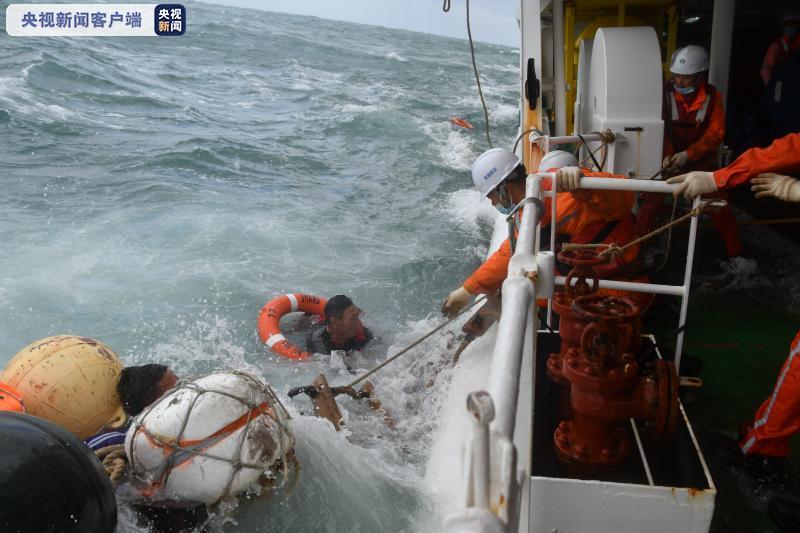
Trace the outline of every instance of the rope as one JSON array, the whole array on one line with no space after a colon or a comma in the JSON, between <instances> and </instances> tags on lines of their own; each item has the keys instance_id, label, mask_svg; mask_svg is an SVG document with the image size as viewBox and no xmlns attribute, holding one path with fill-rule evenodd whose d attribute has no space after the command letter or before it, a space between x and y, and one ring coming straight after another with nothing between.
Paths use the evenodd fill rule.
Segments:
<instances>
[{"instance_id":1,"label":"rope","mask_svg":"<svg viewBox=\"0 0 800 533\"><path fill-rule=\"evenodd\" d=\"M622 246L613 243L587 244L581 244L567 243L562 246L562 250L566 251L576 249L605 248L597 256L616 256L622 254L628 249L640 243L648 240L662 233L692 217L701 214L714 200L703 202L679 218L649 233Z\"/></svg>"},{"instance_id":2,"label":"rope","mask_svg":"<svg viewBox=\"0 0 800 533\"><path fill-rule=\"evenodd\" d=\"M443 0L443 11L446 13L450 11L451 4L450 0Z\"/></svg>"},{"instance_id":3,"label":"rope","mask_svg":"<svg viewBox=\"0 0 800 533\"><path fill-rule=\"evenodd\" d=\"M124 450L124 443L115 445L107 446L96 451L95 454L101 462L112 483L115 484L121 479L127 469L128 463L127 457Z\"/></svg>"},{"instance_id":4,"label":"rope","mask_svg":"<svg viewBox=\"0 0 800 533\"><path fill-rule=\"evenodd\" d=\"M665 256L660 265L656 268L656 272L660 272L666 265L668 261L671 246L672 228L670 226L668 233L667 239ZM674 222L677 206L677 199L673 199L673 205L670 219L670 223Z\"/></svg>"},{"instance_id":5,"label":"rope","mask_svg":"<svg viewBox=\"0 0 800 533\"><path fill-rule=\"evenodd\" d=\"M488 111L482 90L481 84L475 58L475 55L470 23L470 4L469 0L466 0L466 18L468 35L473 69L475 76L484 114L486 126L486 137L489 148L493 148L493 147L490 137L490 131ZM444 0L448 7L449 10L449 0Z\"/></svg>"},{"instance_id":6,"label":"rope","mask_svg":"<svg viewBox=\"0 0 800 533\"><path fill-rule=\"evenodd\" d=\"M454 321L468 311L474 308L477 304L485 302L485 298L480 298L459 312L458 314L444 322L399 352L390 357L377 366L367 372L354 381L345 386L347 387L353 387L357 384L387 365L443 328Z\"/></svg>"}]
</instances>

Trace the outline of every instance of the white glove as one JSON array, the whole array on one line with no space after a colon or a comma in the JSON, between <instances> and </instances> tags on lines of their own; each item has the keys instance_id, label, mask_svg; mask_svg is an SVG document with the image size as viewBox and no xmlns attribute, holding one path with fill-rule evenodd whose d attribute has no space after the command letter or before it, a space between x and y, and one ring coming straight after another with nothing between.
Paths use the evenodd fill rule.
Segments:
<instances>
[{"instance_id":1,"label":"white glove","mask_svg":"<svg viewBox=\"0 0 800 533\"><path fill-rule=\"evenodd\" d=\"M572 166L573 167L563 167L556 172L556 179L557 189L560 191L572 191L578 189L580 185L580 179L583 175L580 168Z\"/></svg>"},{"instance_id":2,"label":"white glove","mask_svg":"<svg viewBox=\"0 0 800 533\"><path fill-rule=\"evenodd\" d=\"M462 286L452 292L448 297L442 307L442 312L446 317L451 318L457 315L470 301L473 295L470 293Z\"/></svg>"},{"instance_id":3,"label":"white glove","mask_svg":"<svg viewBox=\"0 0 800 533\"><path fill-rule=\"evenodd\" d=\"M764 198L771 197L788 202L800 202L800 180L788 176L772 173L763 173L752 179L751 191L755 193L755 198Z\"/></svg>"},{"instance_id":4,"label":"white glove","mask_svg":"<svg viewBox=\"0 0 800 533\"><path fill-rule=\"evenodd\" d=\"M688 163L688 155L686 151L682 151L675 154L671 156L664 158L662 164L662 168L670 172L677 172L684 168Z\"/></svg>"},{"instance_id":5,"label":"white glove","mask_svg":"<svg viewBox=\"0 0 800 533\"><path fill-rule=\"evenodd\" d=\"M694 171L689 173L673 177L668 179L666 183L673 184L678 184L678 187L672 192L676 198L682 195L688 199L693 199L700 195L706 194L719 191L712 172Z\"/></svg>"}]
</instances>

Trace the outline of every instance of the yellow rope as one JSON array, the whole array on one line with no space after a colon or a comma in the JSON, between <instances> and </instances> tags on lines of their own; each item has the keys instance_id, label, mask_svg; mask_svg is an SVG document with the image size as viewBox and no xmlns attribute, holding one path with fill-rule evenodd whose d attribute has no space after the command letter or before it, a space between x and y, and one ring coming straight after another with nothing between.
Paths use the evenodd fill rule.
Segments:
<instances>
[{"instance_id":1,"label":"yellow rope","mask_svg":"<svg viewBox=\"0 0 800 533\"><path fill-rule=\"evenodd\" d=\"M125 453L123 444L118 444L105 447L100 449L95 452L96 456L100 459L110 479L114 484L122 478L128 465L127 457Z\"/></svg>"},{"instance_id":2,"label":"yellow rope","mask_svg":"<svg viewBox=\"0 0 800 533\"><path fill-rule=\"evenodd\" d=\"M567 243L562 246L562 250L566 251L578 249L594 249L603 248L597 255L614 257L623 254L627 249L646 241L662 233L692 217L697 216L703 212L714 200L703 202L681 217L649 233L622 246L617 245L616 243L582 244Z\"/></svg>"}]
</instances>

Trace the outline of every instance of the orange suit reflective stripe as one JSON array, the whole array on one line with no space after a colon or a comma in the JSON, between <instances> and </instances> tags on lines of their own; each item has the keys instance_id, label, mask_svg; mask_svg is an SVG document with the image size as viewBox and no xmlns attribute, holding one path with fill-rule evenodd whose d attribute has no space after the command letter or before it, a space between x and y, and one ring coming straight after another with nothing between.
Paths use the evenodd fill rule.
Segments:
<instances>
[{"instance_id":1,"label":"orange suit reflective stripe","mask_svg":"<svg viewBox=\"0 0 800 533\"><path fill-rule=\"evenodd\" d=\"M747 434L740 444L740 448L744 454L758 454L779 457L788 457L790 453L789 436L800 432L800 331L798 331L790 346L789 354L783 366L771 395L763 403L757 412L753 423Z\"/></svg>"}]
</instances>

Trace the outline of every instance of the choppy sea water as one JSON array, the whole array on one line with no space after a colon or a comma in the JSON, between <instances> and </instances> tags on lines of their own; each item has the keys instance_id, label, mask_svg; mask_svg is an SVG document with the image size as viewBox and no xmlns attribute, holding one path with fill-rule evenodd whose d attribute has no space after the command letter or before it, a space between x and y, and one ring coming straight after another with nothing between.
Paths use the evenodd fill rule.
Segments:
<instances>
[{"instance_id":1,"label":"choppy sea water","mask_svg":"<svg viewBox=\"0 0 800 533\"><path fill-rule=\"evenodd\" d=\"M305 292L326 296L347 293L366 311L365 322L379 337L358 366L368 368L440 323L440 302L484 257L496 212L472 190L468 164L486 147L480 132L452 131L447 118L460 115L483 127L466 41L341 22L191 3L189 32L181 38L12 38L0 32L0 240L0 365L33 340L59 333L81 334L105 341L128 364L164 362L184 377L231 367L255 373L272 385L293 414L302 474L294 491L243 501L216 522L219 529L298 531L428 531L440 518L441 488L451 480L432 480L429 467L449 385L447 369L429 389L424 386L452 339L454 328L433 337L374 377L377 393L400 423L392 432L362 404L340 401L349 429L337 435L326 422L307 416L308 401L288 399L285 392L324 371L334 385L351 380L342 361L333 357L298 364L273 356L257 337L255 323L260 308L278 293ZM478 43L476 47L496 145L509 146L517 129L518 53L514 49ZM122 504L120 531L137 530L130 511ZM460 444L454 438L451 450L435 452L457 458Z\"/></svg>"}]
</instances>

